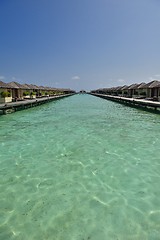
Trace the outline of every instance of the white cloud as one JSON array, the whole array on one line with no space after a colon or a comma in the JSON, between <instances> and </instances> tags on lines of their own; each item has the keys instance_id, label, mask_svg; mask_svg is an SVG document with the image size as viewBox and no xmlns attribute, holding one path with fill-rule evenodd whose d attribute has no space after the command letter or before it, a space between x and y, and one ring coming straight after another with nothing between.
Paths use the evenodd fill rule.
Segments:
<instances>
[{"instance_id":1,"label":"white cloud","mask_svg":"<svg viewBox=\"0 0 160 240\"><path fill-rule=\"evenodd\" d=\"M72 80L80 80L80 77L78 76L74 76L73 75Z\"/></svg>"},{"instance_id":2,"label":"white cloud","mask_svg":"<svg viewBox=\"0 0 160 240\"><path fill-rule=\"evenodd\" d=\"M124 83L126 81L123 79L118 79L117 81L121 83Z\"/></svg>"},{"instance_id":3,"label":"white cloud","mask_svg":"<svg viewBox=\"0 0 160 240\"><path fill-rule=\"evenodd\" d=\"M157 79L158 77L160 80L160 74L157 74L153 75L153 77L149 77L149 80L152 81Z\"/></svg>"},{"instance_id":4,"label":"white cloud","mask_svg":"<svg viewBox=\"0 0 160 240\"><path fill-rule=\"evenodd\" d=\"M155 80L155 78L151 77L149 77L150 82L151 81Z\"/></svg>"},{"instance_id":5,"label":"white cloud","mask_svg":"<svg viewBox=\"0 0 160 240\"><path fill-rule=\"evenodd\" d=\"M0 76L0 80L4 80L6 78L4 76Z\"/></svg>"}]
</instances>

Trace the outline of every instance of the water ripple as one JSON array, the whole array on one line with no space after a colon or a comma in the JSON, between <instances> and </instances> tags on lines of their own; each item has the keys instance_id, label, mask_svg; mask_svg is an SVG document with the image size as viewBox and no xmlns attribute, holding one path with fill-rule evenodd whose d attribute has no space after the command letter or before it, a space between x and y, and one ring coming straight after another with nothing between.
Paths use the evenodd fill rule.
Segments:
<instances>
[{"instance_id":1,"label":"water ripple","mask_svg":"<svg viewBox=\"0 0 160 240\"><path fill-rule=\"evenodd\" d=\"M1 166L0 175L0 239L13 239L22 240L35 239L77 240L88 239L97 240L116 239L120 240L159 239L160 233L160 210L159 206L160 192L160 164L158 155L160 142L159 130L160 126L160 116L138 110L87 95L78 95L32 109L0 117L0 162Z\"/></svg>"}]
</instances>

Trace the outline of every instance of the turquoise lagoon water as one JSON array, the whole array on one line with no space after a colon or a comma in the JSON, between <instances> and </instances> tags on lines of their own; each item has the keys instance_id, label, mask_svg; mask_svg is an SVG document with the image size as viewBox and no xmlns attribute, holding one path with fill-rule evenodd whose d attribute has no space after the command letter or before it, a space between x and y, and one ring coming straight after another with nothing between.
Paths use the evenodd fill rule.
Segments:
<instances>
[{"instance_id":1,"label":"turquoise lagoon water","mask_svg":"<svg viewBox=\"0 0 160 240\"><path fill-rule=\"evenodd\" d=\"M159 130L160 126L160 116L101 99L88 95L77 95L59 100L42 106L0 117L0 205L0 239L35 240L106 240L110 239L123 240L155 240L160 239L160 138Z\"/></svg>"}]
</instances>

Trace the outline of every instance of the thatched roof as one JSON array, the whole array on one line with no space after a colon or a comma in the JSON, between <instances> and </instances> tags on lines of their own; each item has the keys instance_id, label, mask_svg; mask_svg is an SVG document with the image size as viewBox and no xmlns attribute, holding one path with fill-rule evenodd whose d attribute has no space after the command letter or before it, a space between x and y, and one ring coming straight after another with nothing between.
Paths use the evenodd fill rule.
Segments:
<instances>
[{"instance_id":1,"label":"thatched roof","mask_svg":"<svg viewBox=\"0 0 160 240\"><path fill-rule=\"evenodd\" d=\"M139 89L147 89L156 88L160 88L160 81L158 80L154 80L148 83L143 83L145 82L139 83L135 83L128 86L127 85L115 87L105 88L101 88L94 90L90 91L92 92L96 92L101 91L105 92L109 91L111 92L123 90Z\"/></svg>"},{"instance_id":2,"label":"thatched roof","mask_svg":"<svg viewBox=\"0 0 160 240\"><path fill-rule=\"evenodd\" d=\"M158 84L153 87L154 88L160 88L160 81Z\"/></svg>"},{"instance_id":3,"label":"thatched roof","mask_svg":"<svg viewBox=\"0 0 160 240\"><path fill-rule=\"evenodd\" d=\"M111 89L109 88L101 88L97 90L103 91L107 91Z\"/></svg>"},{"instance_id":4,"label":"thatched roof","mask_svg":"<svg viewBox=\"0 0 160 240\"><path fill-rule=\"evenodd\" d=\"M23 89L23 85L13 81L14 82L10 82L9 85L14 89Z\"/></svg>"},{"instance_id":5,"label":"thatched roof","mask_svg":"<svg viewBox=\"0 0 160 240\"><path fill-rule=\"evenodd\" d=\"M116 86L114 90L119 91L125 86L118 86L117 88Z\"/></svg>"},{"instance_id":6,"label":"thatched roof","mask_svg":"<svg viewBox=\"0 0 160 240\"><path fill-rule=\"evenodd\" d=\"M112 91L114 87L110 88L103 88L102 90L107 92L108 91Z\"/></svg>"},{"instance_id":7,"label":"thatched roof","mask_svg":"<svg viewBox=\"0 0 160 240\"><path fill-rule=\"evenodd\" d=\"M28 85L29 84L27 84L30 88L34 90L36 90L40 89L37 85L31 84Z\"/></svg>"},{"instance_id":8,"label":"thatched roof","mask_svg":"<svg viewBox=\"0 0 160 240\"><path fill-rule=\"evenodd\" d=\"M32 88L27 84L22 84L23 88L24 89L28 90L32 90Z\"/></svg>"},{"instance_id":9,"label":"thatched roof","mask_svg":"<svg viewBox=\"0 0 160 240\"><path fill-rule=\"evenodd\" d=\"M34 88L32 84L25 84L23 85L29 88L27 89L33 90Z\"/></svg>"},{"instance_id":10,"label":"thatched roof","mask_svg":"<svg viewBox=\"0 0 160 240\"><path fill-rule=\"evenodd\" d=\"M110 88L111 91L115 91L116 89L116 87L114 87Z\"/></svg>"},{"instance_id":11,"label":"thatched roof","mask_svg":"<svg viewBox=\"0 0 160 240\"><path fill-rule=\"evenodd\" d=\"M149 86L149 88L153 88L157 87L158 84L160 84L160 81L156 80L154 80Z\"/></svg>"},{"instance_id":12,"label":"thatched roof","mask_svg":"<svg viewBox=\"0 0 160 240\"><path fill-rule=\"evenodd\" d=\"M1 81L0 82L0 88L6 88L4 89L12 88L10 85Z\"/></svg>"},{"instance_id":13,"label":"thatched roof","mask_svg":"<svg viewBox=\"0 0 160 240\"><path fill-rule=\"evenodd\" d=\"M128 90L128 87L130 87L126 85L122 87L121 90Z\"/></svg>"},{"instance_id":14,"label":"thatched roof","mask_svg":"<svg viewBox=\"0 0 160 240\"><path fill-rule=\"evenodd\" d=\"M135 89L139 89L144 88L142 87L146 85L147 84L143 82L139 84L135 87Z\"/></svg>"},{"instance_id":15,"label":"thatched roof","mask_svg":"<svg viewBox=\"0 0 160 240\"><path fill-rule=\"evenodd\" d=\"M150 82L139 87L137 88L142 89L144 89L153 88L157 86L159 83L160 85L160 81L156 80L154 80Z\"/></svg>"},{"instance_id":16,"label":"thatched roof","mask_svg":"<svg viewBox=\"0 0 160 240\"><path fill-rule=\"evenodd\" d=\"M128 87L129 90L136 89L136 88L138 84L136 83L137 84L133 84Z\"/></svg>"},{"instance_id":17,"label":"thatched roof","mask_svg":"<svg viewBox=\"0 0 160 240\"><path fill-rule=\"evenodd\" d=\"M3 83L5 82L0 81L0 88L11 89L16 89L31 90L36 90L51 91L71 92L75 92L74 90L61 88L56 88L45 86L46 87L42 86L38 86L33 84L21 84L17 82L11 81L13 82L7 83Z\"/></svg>"}]
</instances>

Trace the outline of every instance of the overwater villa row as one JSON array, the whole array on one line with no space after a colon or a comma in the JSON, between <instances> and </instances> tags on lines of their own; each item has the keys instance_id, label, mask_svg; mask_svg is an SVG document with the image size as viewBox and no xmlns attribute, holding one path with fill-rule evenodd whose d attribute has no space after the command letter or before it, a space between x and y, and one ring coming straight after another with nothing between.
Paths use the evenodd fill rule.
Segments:
<instances>
[{"instance_id":1,"label":"overwater villa row","mask_svg":"<svg viewBox=\"0 0 160 240\"><path fill-rule=\"evenodd\" d=\"M6 103L20 101L32 99L37 98L41 98L49 96L54 96L68 94L74 93L76 92L70 89L65 89L48 87L33 85L35 84L21 84L17 82L13 82L7 83L0 81L0 103Z\"/></svg>"},{"instance_id":2,"label":"overwater villa row","mask_svg":"<svg viewBox=\"0 0 160 240\"><path fill-rule=\"evenodd\" d=\"M152 82L146 83L143 82L138 84L137 83L127 86L127 85L115 87L109 88L103 88L95 90L92 90L91 93L95 93L100 94L110 95L124 97L140 99L145 99L155 101L160 101L160 81L156 80L153 80Z\"/></svg>"}]
</instances>

